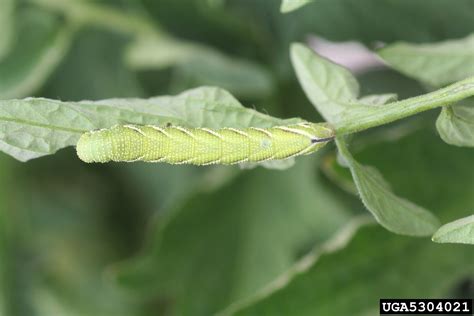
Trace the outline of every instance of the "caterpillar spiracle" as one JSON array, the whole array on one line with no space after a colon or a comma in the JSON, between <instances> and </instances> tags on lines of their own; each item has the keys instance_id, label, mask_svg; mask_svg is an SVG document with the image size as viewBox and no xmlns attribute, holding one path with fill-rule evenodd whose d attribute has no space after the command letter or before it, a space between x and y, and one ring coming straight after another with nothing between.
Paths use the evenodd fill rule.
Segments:
<instances>
[{"instance_id":1,"label":"caterpillar spiracle","mask_svg":"<svg viewBox=\"0 0 474 316\"><path fill-rule=\"evenodd\" d=\"M221 164L227 165L248 162L261 162L269 160L279 160L301 155L313 153L334 138L334 131L328 124L303 122L298 124L263 128L250 127L241 129L233 128L210 129L206 128L186 128L178 126L172 126L162 127L146 125L118 125L111 128L87 132L81 136L76 146L78 157L85 162L100 162L119 161L132 162L136 161L157 162L164 162L172 164L191 164L198 165Z\"/></svg>"}]
</instances>

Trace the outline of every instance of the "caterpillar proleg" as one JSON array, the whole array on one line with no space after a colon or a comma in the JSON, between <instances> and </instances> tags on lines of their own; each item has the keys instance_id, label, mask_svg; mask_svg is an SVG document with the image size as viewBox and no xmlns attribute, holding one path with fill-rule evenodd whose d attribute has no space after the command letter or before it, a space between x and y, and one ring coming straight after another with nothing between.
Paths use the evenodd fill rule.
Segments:
<instances>
[{"instance_id":1,"label":"caterpillar proleg","mask_svg":"<svg viewBox=\"0 0 474 316\"><path fill-rule=\"evenodd\" d=\"M248 162L260 162L270 160L278 160L313 153L334 138L334 130L325 123L314 123L304 122L299 124L261 128L252 127L239 129L233 128L210 129L206 128L186 128L178 126L170 126L162 127L146 125L118 125L111 128L87 132L81 136L77 144L77 153L79 158L86 162L99 162L120 161L131 162L135 161L158 162L164 162L172 164L192 164L196 165L223 164L227 165Z\"/></svg>"}]
</instances>

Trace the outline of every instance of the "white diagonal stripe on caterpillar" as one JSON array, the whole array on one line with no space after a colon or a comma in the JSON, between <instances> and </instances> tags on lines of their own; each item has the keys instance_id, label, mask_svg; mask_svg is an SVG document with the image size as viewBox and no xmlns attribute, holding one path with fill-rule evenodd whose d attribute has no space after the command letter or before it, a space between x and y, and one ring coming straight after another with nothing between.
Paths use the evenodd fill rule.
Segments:
<instances>
[{"instance_id":1,"label":"white diagonal stripe on caterpillar","mask_svg":"<svg viewBox=\"0 0 474 316\"><path fill-rule=\"evenodd\" d=\"M274 128L297 134L308 137L309 139L314 138L312 137L314 136L309 133L301 130L295 129L290 128L285 126L278 126Z\"/></svg>"},{"instance_id":2,"label":"white diagonal stripe on caterpillar","mask_svg":"<svg viewBox=\"0 0 474 316\"><path fill-rule=\"evenodd\" d=\"M222 140L223 139L222 135L219 134L219 133L208 128L199 128L199 129L208 133Z\"/></svg>"},{"instance_id":3,"label":"white diagonal stripe on caterpillar","mask_svg":"<svg viewBox=\"0 0 474 316\"><path fill-rule=\"evenodd\" d=\"M133 125L124 125L124 127L128 128L137 132L144 136L146 136L139 128Z\"/></svg>"},{"instance_id":4,"label":"white diagonal stripe on caterpillar","mask_svg":"<svg viewBox=\"0 0 474 316\"><path fill-rule=\"evenodd\" d=\"M240 130L235 128L229 128L231 127L227 128L228 127L221 129L223 130L228 130L236 133L246 137L249 137L249 135L243 131Z\"/></svg>"},{"instance_id":5,"label":"white diagonal stripe on caterpillar","mask_svg":"<svg viewBox=\"0 0 474 316\"><path fill-rule=\"evenodd\" d=\"M177 126L173 126L169 128L173 128L176 129L186 134L192 138L195 139L195 135L190 131L187 129L183 127Z\"/></svg>"},{"instance_id":6,"label":"white diagonal stripe on caterpillar","mask_svg":"<svg viewBox=\"0 0 474 316\"><path fill-rule=\"evenodd\" d=\"M266 135L270 138L274 138L273 137L272 133L267 130L266 130L262 128L250 127L250 129L257 131L258 131L265 134Z\"/></svg>"},{"instance_id":7,"label":"white diagonal stripe on caterpillar","mask_svg":"<svg viewBox=\"0 0 474 316\"><path fill-rule=\"evenodd\" d=\"M151 125L147 125L147 127L149 127L162 133L163 134L167 137L171 138L171 135L164 130L163 128L156 126Z\"/></svg>"}]
</instances>

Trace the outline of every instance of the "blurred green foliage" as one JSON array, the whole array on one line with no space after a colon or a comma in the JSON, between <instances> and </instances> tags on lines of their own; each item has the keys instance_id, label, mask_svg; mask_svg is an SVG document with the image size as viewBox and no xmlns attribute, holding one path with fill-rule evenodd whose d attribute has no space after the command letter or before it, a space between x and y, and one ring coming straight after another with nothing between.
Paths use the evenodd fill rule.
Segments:
<instances>
[{"instance_id":1,"label":"blurred green foliage","mask_svg":"<svg viewBox=\"0 0 474 316\"><path fill-rule=\"evenodd\" d=\"M371 302L381 297L454 297L463 276L474 274L474 252L469 248L455 245L451 247L444 245L427 244L420 239L409 239L384 233L379 227L365 227L360 230L348 246L334 254L324 256L310 268L308 272L294 278L288 287L274 293L263 301L242 311L241 315L275 314L276 310L284 310L283 314L310 315L329 314L344 314L348 311L357 315L378 313L377 308ZM473 154L471 149L452 149L441 142L433 130L424 129L395 140L373 145L365 145L356 155L358 159L375 166L383 173L395 191L415 202L434 211L443 221L455 219L469 213L464 211L470 208L473 202L474 176L472 168L466 167L472 162ZM421 156L432 157L427 163L415 158ZM403 157L396 154L403 151ZM313 304L317 300L322 304ZM447 163L451 168L444 168ZM397 160L389 158L398 156ZM418 177L411 177L414 173ZM333 296L336 291L339 295Z\"/></svg>"},{"instance_id":2,"label":"blurred green foliage","mask_svg":"<svg viewBox=\"0 0 474 316\"><path fill-rule=\"evenodd\" d=\"M335 155L333 146L315 156L300 159L295 167L282 171L259 169L242 171L235 167L201 167L130 164L84 165L71 149L24 164L2 154L0 160L0 316L33 315L205 315L238 311L243 315L324 315L329 314L376 315L379 296L404 297L474 296L473 250L467 245L435 245L427 238L412 238L395 235L378 227L363 226L338 249L323 247L358 216L366 213L356 196L341 188L340 183L351 183L347 173L334 171L335 178L322 171L323 161ZM289 44L313 34L335 41L356 40L372 48L378 42L434 42L466 37L474 31L473 0L317 0L292 13L280 14L280 1L268 0L129 0L113 1L73 0L0 0L0 99L34 96L72 101L124 97L146 97L168 94L202 85L221 83L245 104L281 117L301 117L314 121L321 120L298 85L289 60ZM355 158L380 170L397 194L433 211L445 223L472 214L474 182L472 149L449 146L440 139L432 127L435 117L430 112L412 119L365 132L357 140ZM424 93L424 86L391 70L378 69L358 75L362 83L362 95L395 92L403 97ZM145 54L133 53L142 43L153 44L144 48ZM289 276L281 288L268 285ZM293 276L294 265L306 267Z\"/></svg>"}]
</instances>

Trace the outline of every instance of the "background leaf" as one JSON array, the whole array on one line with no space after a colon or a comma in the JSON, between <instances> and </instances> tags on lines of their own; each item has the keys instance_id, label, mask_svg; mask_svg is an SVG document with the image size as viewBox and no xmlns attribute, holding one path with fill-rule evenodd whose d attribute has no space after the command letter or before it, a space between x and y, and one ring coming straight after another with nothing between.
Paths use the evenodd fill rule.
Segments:
<instances>
[{"instance_id":1,"label":"background leaf","mask_svg":"<svg viewBox=\"0 0 474 316\"><path fill-rule=\"evenodd\" d=\"M432 238L434 242L443 243L457 243L474 244L474 215L460 219L444 225L434 234Z\"/></svg>"},{"instance_id":2,"label":"background leaf","mask_svg":"<svg viewBox=\"0 0 474 316\"><path fill-rule=\"evenodd\" d=\"M282 13L287 13L297 9L312 1L313 0L282 0L281 8L280 9Z\"/></svg>"},{"instance_id":3,"label":"background leaf","mask_svg":"<svg viewBox=\"0 0 474 316\"><path fill-rule=\"evenodd\" d=\"M9 53L12 43L15 30L14 29L14 20L15 4L15 0L0 0L0 28L2 31L2 36L0 39L0 61Z\"/></svg>"},{"instance_id":4,"label":"background leaf","mask_svg":"<svg viewBox=\"0 0 474 316\"><path fill-rule=\"evenodd\" d=\"M126 56L126 62L133 68L139 70L160 69L170 66L177 66L176 73L180 80L185 80L194 85L215 85L228 90L232 93L244 97L251 98L268 96L273 88L272 80L268 72L262 67L244 60L229 57L208 47L194 43L181 41L175 39L153 36L140 38L129 46Z\"/></svg>"},{"instance_id":5,"label":"background leaf","mask_svg":"<svg viewBox=\"0 0 474 316\"><path fill-rule=\"evenodd\" d=\"M288 314L307 315L323 314L328 315L378 315L378 305L380 297L472 297L472 293L467 289L463 292L458 290L465 284L468 288L474 272L472 264L474 254L469 245L442 245L426 242L426 239L418 239L395 235L385 231L380 227L367 226L361 228L347 246L332 253L323 254L319 258L320 248L315 248L315 253L301 260L300 264L311 262L310 266L296 273L292 272L282 275L279 279L290 278L286 287L277 287L254 300L234 305L229 311L237 310L236 315ZM474 200L472 193L474 186L474 169L467 167L472 164L473 152L469 149L446 146L440 142L435 132L426 128L399 139L374 143L367 137L368 144L356 155L357 159L365 161L377 167L392 185L393 189L419 204L434 211L443 221L458 216L467 216ZM414 158L421 156L431 157L429 163ZM443 168L448 164L453 168ZM332 293L339 293L336 297Z\"/></svg>"},{"instance_id":6,"label":"background leaf","mask_svg":"<svg viewBox=\"0 0 474 316\"><path fill-rule=\"evenodd\" d=\"M336 199L315 174L315 157L304 157L292 168L285 172L258 170L242 174L231 184L212 194L198 195L183 205L165 227L154 231L150 244L139 258L125 264L118 271L117 277L119 283L147 297L166 297L170 302L173 313L184 315L210 315L235 300L249 296L265 285L291 265L308 246L322 242L347 220L349 214L344 209L344 204ZM227 204L228 199L239 201L231 205ZM274 199L279 195L284 195L285 199ZM318 178L304 176L310 174Z\"/></svg>"},{"instance_id":7,"label":"background leaf","mask_svg":"<svg viewBox=\"0 0 474 316\"><path fill-rule=\"evenodd\" d=\"M357 81L353 75L346 69L327 60L317 55L308 48L300 44L293 44L291 48L291 54L292 62L300 83L306 94L313 104L325 119L330 122L337 125L347 108L358 105L349 104L357 100L359 93L359 86Z\"/></svg>"},{"instance_id":8,"label":"background leaf","mask_svg":"<svg viewBox=\"0 0 474 316\"><path fill-rule=\"evenodd\" d=\"M307 271L321 256L330 254L345 248L361 227L371 224L373 221L368 216L356 216L349 221L341 228L329 239L313 248L311 251L269 284L256 293L255 295L242 300L237 301L218 313L219 316L239 314L242 310L246 313L246 309L254 304L258 305L261 300L265 300L268 296L279 290L284 289L291 282L294 277Z\"/></svg>"},{"instance_id":9,"label":"background leaf","mask_svg":"<svg viewBox=\"0 0 474 316\"><path fill-rule=\"evenodd\" d=\"M29 0L33 3L43 9L63 14L68 19L84 26L92 26L90 25L100 26L116 32L129 35L146 34L161 34L158 24L151 21L144 15L135 14L125 6L122 11L112 4L115 2L109 2L109 6L106 1L101 3L93 1L69 0Z\"/></svg>"},{"instance_id":10,"label":"background leaf","mask_svg":"<svg viewBox=\"0 0 474 316\"><path fill-rule=\"evenodd\" d=\"M370 128L386 124L436 107L449 105L474 95L474 77L470 77L439 90L423 95L389 103L382 107L364 103L357 99L359 92L358 82L348 70L319 56L308 48L298 44L293 44L291 51L292 61L300 83L309 99L326 120L334 125L339 135L357 132ZM381 100L385 99L387 94L379 96Z\"/></svg>"},{"instance_id":11,"label":"background leaf","mask_svg":"<svg viewBox=\"0 0 474 316\"><path fill-rule=\"evenodd\" d=\"M473 99L469 99L457 105L444 107L436 122L437 129L442 139L449 144L459 146L474 147L474 112Z\"/></svg>"},{"instance_id":12,"label":"background leaf","mask_svg":"<svg viewBox=\"0 0 474 316\"><path fill-rule=\"evenodd\" d=\"M35 11L31 10L24 10L16 15L20 24L18 31L19 37L9 55L0 61L0 99L5 99L22 97L30 95L35 92L41 87L64 57L69 47L73 34L72 26L65 25L53 16L43 12Z\"/></svg>"},{"instance_id":13,"label":"background leaf","mask_svg":"<svg viewBox=\"0 0 474 316\"><path fill-rule=\"evenodd\" d=\"M94 129L110 127L116 124L123 124L127 123L161 125L168 123L193 127L205 126L210 128L227 127L235 127L239 128L247 126L266 127L298 121L296 120L280 120L253 110L244 108L238 101L225 91L218 88L198 88L173 97L159 97L148 99L113 99L100 101L66 102L55 101L46 99L32 99L0 101L0 149L18 159L24 161L53 153L62 148L75 145L81 134Z\"/></svg>"},{"instance_id":14,"label":"background leaf","mask_svg":"<svg viewBox=\"0 0 474 316\"><path fill-rule=\"evenodd\" d=\"M1 165L7 167L10 175L2 171L2 180L9 181L9 190L1 190L10 196L0 203L1 226L8 225L6 244L0 245L0 263L7 268L1 272L7 282L0 290L0 294L7 298L7 315L50 315L58 313L62 315L141 315L132 297L128 297L106 282L102 277L103 270L109 261L115 261L125 254L134 230L130 226L138 220L140 212L137 206L132 217L128 217L113 205L117 203L127 206L127 194L107 185L103 178L74 159L61 160L57 159L36 160L28 164L23 164L4 156L0 159ZM128 222L129 228L126 238L121 239L115 230L117 224L122 220ZM71 175L71 169L74 170L76 182L67 184ZM53 165L58 173L49 173ZM108 173L109 177L113 178L114 174Z\"/></svg>"},{"instance_id":15,"label":"background leaf","mask_svg":"<svg viewBox=\"0 0 474 316\"><path fill-rule=\"evenodd\" d=\"M130 70L123 62L123 55L115 53L123 51L128 42L123 36L111 33L105 30L93 28L79 28L72 44L70 51L40 92L42 96L58 100L76 101L87 100L100 100L112 98L146 98L150 96L135 73ZM155 95L164 95L168 93L162 77L156 77L153 82L155 86L163 86ZM91 69L95 70L92 77Z\"/></svg>"},{"instance_id":16,"label":"background leaf","mask_svg":"<svg viewBox=\"0 0 474 316\"><path fill-rule=\"evenodd\" d=\"M409 201L396 196L391 190L387 183L379 172L374 168L361 165L352 157L346 146L345 141L337 138L336 142L341 155L349 165L353 178L363 203L374 216L379 223L387 229L396 233L415 236L425 236L433 234L440 225L436 217L427 210Z\"/></svg>"},{"instance_id":17,"label":"background leaf","mask_svg":"<svg viewBox=\"0 0 474 316\"><path fill-rule=\"evenodd\" d=\"M243 20L256 22L269 38L268 42L278 51L282 62L287 59L287 49L291 42L304 40L308 34L315 34L332 41L342 41L355 40L372 47L378 42L391 43L396 41L421 42L433 42L453 38L460 38L469 35L474 28L474 23L469 13L473 8L472 2L468 0L457 1L455 6L444 0L432 0L428 6L424 0L402 0L395 2L388 0L382 0L375 2L371 0L362 0L356 3L352 0L322 0L314 1L300 10L284 15L280 13L281 1L255 0L229 0L229 6L235 9L234 13ZM206 36L202 29L212 30L211 34L221 34L225 32L224 28L213 30L210 26L212 19L204 19L188 13L187 15L196 17L187 19L201 31L185 29L180 33L195 34L200 34L202 38L210 39L211 35ZM172 12L164 5L154 4L156 1L146 0L147 7L154 11L155 16L165 23L166 19L161 17L171 13L185 13L188 7L181 6L181 12L176 9ZM179 28L177 21L171 22L172 18L168 18L169 25L174 24L175 28ZM189 0L188 5L196 2ZM438 16L438 12L443 12L442 16ZM175 4L175 8L181 5Z\"/></svg>"},{"instance_id":18,"label":"background leaf","mask_svg":"<svg viewBox=\"0 0 474 316\"><path fill-rule=\"evenodd\" d=\"M399 43L391 45L379 51L379 55L384 59L393 67L406 75L421 81L426 84L437 87L457 81L474 75L474 33L465 38L430 44L419 44ZM474 143L473 139L474 131L472 108L470 105L471 101L467 100L457 105L449 106L444 107L440 115L437 120L436 125L442 139L447 143L452 145L472 147Z\"/></svg>"},{"instance_id":19,"label":"background leaf","mask_svg":"<svg viewBox=\"0 0 474 316\"><path fill-rule=\"evenodd\" d=\"M169 34L158 24L148 19L146 14L129 13L125 14L109 5L105 5L86 1L69 0L65 1L47 0L34 0L34 2L50 10L62 13L75 22L85 25L91 24L134 37L125 56L125 60L129 66L137 70L147 70L160 69L167 66L179 66L177 73L178 78L182 84L186 82L182 89L204 85L217 85L233 93L243 97L260 97L269 95L273 87L273 82L268 72L261 66L242 59L233 59L218 51L206 45L178 39Z\"/></svg>"},{"instance_id":20,"label":"background leaf","mask_svg":"<svg viewBox=\"0 0 474 316\"><path fill-rule=\"evenodd\" d=\"M349 313L353 315L378 315L378 303L380 297L415 297L420 295L431 298L443 297L455 289L457 282L467 275L474 273L471 262L474 258L471 251L465 247L441 247L435 244L428 245L422 241L391 235L376 227L367 227L361 229L347 247L332 254L323 255L308 271L295 276L286 287L278 290L252 305L244 308L233 315L291 314L306 315L324 314L341 315ZM428 261L438 264L420 268L420 263ZM338 292L342 296L335 298L330 294ZM381 268L374 267L374 262L378 262L376 266ZM408 254L411 260L405 259ZM403 286L410 283L409 287Z\"/></svg>"},{"instance_id":21,"label":"background leaf","mask_svg":"<svg viewBox=\"0 0 474 316\"><path fill-rule=\"evenodd\" d=\"M474 75L474 33L462 39L450 40L438 43L418 44L414 44L402 42L389 45L378 52L379 56L387 62L393 68L411 77L436 87L446 85L466 78Z\"/></svg>"},{"instance_id":22,"label":"background leaf","mask_svg":"<svg viewBox=\"0 0 474 316\"><path fill-rule=\"evenodd\" d=\"M7 223L8 215L5 210L8 206L8 202L7 197L9 193L2 189L0 192L0 262L0 315L7 315L10 307L10 298L9 294L10 286L8 278L12 257L10 251L11 246L10 244L11 232L8 227ZM0 169L2 176L0 181L2 186L6 186L11 177L11 172L7 163L5 160L0 158Z\"/></svg>"}]
</instances>

